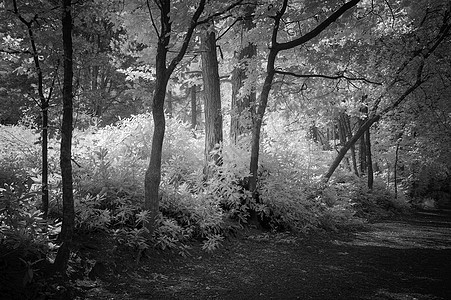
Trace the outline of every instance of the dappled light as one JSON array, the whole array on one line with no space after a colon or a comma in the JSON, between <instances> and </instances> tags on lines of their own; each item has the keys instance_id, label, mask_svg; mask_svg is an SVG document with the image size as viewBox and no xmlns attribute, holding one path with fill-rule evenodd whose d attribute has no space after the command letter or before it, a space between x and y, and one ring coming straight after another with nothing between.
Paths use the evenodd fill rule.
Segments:
<instances>
[{"instance_id":1,"label":"dappled light","mask_svg":"<svg viewBox=\"0 0 451 300\"><path fill-rule=\"evenodd\" d=\"M0 1L0 299L40 300L47 299L373 299L451 299L451 150L451 2L447 0L348 0L344 1L268 0L82 0Z\"/></svg>"},{"instance_id":2,"label":"dappled light","mask_svg":"<svg viewBox=\"0 0 451 300\"><path fill-rule=\"evenodd\" d=\"M356 234L354 240L345 243L358 246L371 246L386 247L400 249L433 249L438 250L451 249L451 215L449 211L444 212L438 211L422 212L421 214L427 216L440 217L440 219L432 221L427 221L411 219L407 222L400 221L396 222L375 224L367 231Z\"/></svg>"}]
</instances>

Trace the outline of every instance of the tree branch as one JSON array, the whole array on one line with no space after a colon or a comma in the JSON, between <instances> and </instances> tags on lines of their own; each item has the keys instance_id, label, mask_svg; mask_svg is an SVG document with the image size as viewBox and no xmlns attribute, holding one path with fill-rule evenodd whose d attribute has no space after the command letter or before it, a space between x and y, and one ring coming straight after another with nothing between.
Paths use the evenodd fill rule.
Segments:
<instances>
[{"instance_id":1,"label":"tree branch","mask_svg":"<svg viewBox=\"0 0 451 300\"><path fill-rule=\"evenodd\" d=\"M198 7L193 15L192 20L191 18L190 26L187 31L185 36L181 47L176 57L174 57L169 66L167 70L167 74L172 74L173 71L179 62L181 61L185 54L192 36L194 31L198 24L198 20L203 11L205 7L206 0L201 0Z\"/></svg>"},{"instance_id":2,"label":"tree branch","mask_svg":"<svg viewBox=\"0 0 451 300\"><path fill-rule=\"evenodd\" d=\"M196 26L208 23L214 19L215 18L229 11L235 7L241 4L244 0L238 0L227 7L223 10L213 14L204 19L197 22Z\"/></svg>"},{"instance_id":3,"label":"tree branch","mask_svg":"<svg viewBox=\"0 0 451 300\"><path fill-rule=\"evenodd\" d=\"M287 75L299 78L322 78L335 80L336 79L344 79L352 81L363 81L372 84L378 85L382 85L382 83L378 82L372 81L363 77L350 77L346 76L343 74L334 76L319 74L299 74L291 72L286 71L276 70L275 73L278 74Z\"/></svg>"},{"instance_id":4,"label":"tree branch","mask_svg":"<svg viewBox=\"0 0 451 300\"><path fill-rule=\"evenodd\" d=\"M347 11L357 5L361 0L351 0L342 6L330 16L316 27L312 30L306 34L294 40L287 42L283 43L279 43L273 44L273 48L275 45L278 51L287 50L301 45L309 41L317 36L326 29L329 25L333 23Z\"/></svg>"},{"instance_id":5,"label":"tree branch","mask_svg":"<svg viewBox=\"0 0 451 300\"><path fill-rule=\"evenodd\" d=\"M160 38L160 34L157 27L153 17L152 11L150 5L149 0L146 0L146 3L150 17L152 25L156 33L158 38ZM157 5L158 7L158 4Z\"/></svg>"}]
</instances>

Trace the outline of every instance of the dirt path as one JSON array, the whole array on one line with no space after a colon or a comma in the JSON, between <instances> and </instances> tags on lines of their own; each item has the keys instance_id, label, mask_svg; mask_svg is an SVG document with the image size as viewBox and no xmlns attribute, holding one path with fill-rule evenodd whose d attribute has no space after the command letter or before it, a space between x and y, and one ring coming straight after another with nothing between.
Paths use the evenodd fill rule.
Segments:
<instances>
[{"instance_id":1,"label":"dirt path","mask_svg":"<svg viewBox=\"0 0 451 300\"><path fill-rule=\"evenodd\" d=\"M307 239L285 234L267 234L259 232L247 233L241 238L227 242L221 250L208 254L195 246L190 257L185 258L175 255L156 253L137 264L128 264L125 256L116 259L115 267L108 266L102 280L79 286L87 293L78 299L90 299L364 299L373 300L392 299L396 300L451 299L451 211L421 212L399 220L389 220L370 225L367 229L350 234L316 235Z\"/></svg>"}]
</instances>

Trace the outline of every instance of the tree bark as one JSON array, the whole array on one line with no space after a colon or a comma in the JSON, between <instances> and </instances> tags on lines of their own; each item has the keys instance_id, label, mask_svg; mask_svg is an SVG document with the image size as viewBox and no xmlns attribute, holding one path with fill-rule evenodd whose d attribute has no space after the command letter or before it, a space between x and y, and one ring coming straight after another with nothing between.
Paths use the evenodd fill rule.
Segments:
<instances>
[{"instance_id":1,"label":"tree bark","mask_svg":"<svg viewBox=\"0 0 451 300\"><path fill-rule=\"evenodd\" d=\"M288 5L288 0L284 0L281 7L272 18L274 20L274 24L271 37L271 45L269 51L267 62L266 75L260 96L256 114L253 121L251 149L250 175L249 182L249 188L253 195L254 199L258 199L257 188L258 162L259 156L259 149L261 129L262 123L266 108L275 73L275 63L277 55L280 51L291 49L303 45L319 35L346 12L360 2L360 0L352 0L344 4L327 18L313 29L305 34L288 42L281 43L277 42L277 39L280 23ZM338 166L340 160L334 169Z\"/></svg>"},{"instance_id":2,"label":"tree bark","mask_svg":"<svg viewBox=\"0 0 451 300\"><path fill-rule=\"evenodd\" d=\"M63 38L64 60L63 97L63 113L61 131L61 139L60 162L62 181L63 203L63 214L62 227L59 240L62 243L58 251L55 261L55 269L59 272L64 273L66 269L69 258L74 228L75 217L74 208L73 192L72 173L71 156L73 116L73 66L72 27L71 0L62 0L62 26Z\"/></svg>"},{"instance_id":3,"label":"tree bark","mask_svg":"<svg viewBox=\"0 0 451 300\"><path fill-rule=\"evenodd\" d=\"M357 164L356 156L355 145L352 145L350 149L351 151L351 157L353 170L355 175L359 177L359 174ZM347 140L352 138L352 133L350 117L347 115L343 114L344 121L347 139Z\"/></svg>"},{"instance_id":4,"label":"tree bark","mask_svg":"<svg viewBox=\"0 0 451 300\"><path fill-rule=\"evenodd\" d=\"M178 53L171 61L168 67L166 66L168 49L171 35L171 23L170 16L171 0L159 0L160 20L160 26L157 46L156 63L156 76L155 89L152 102L152 111L154 128L150 159L148 167L146 171L144 184L145 188L145 207L149 212L149 220L145 225L148 231L148 235L151 236L156 228L156 222L159 211L159 187L161 179L161 168L162 148L165 130L164 102L169 79L174 70L186 53L188 46L199 18L204 9L206 0L200 0L199 4L191 20L190 25L185 34L182 44Z\"/></svg>"},{"instance_id":5,"label":"tree bark","mask_svg":"<svg viewBox=\"0 0 451 300\"><path fill-rule=\"evenodd\" d=\"M367 181L368 187L371 191L373 189L374 177L374 175L372 163L371 142L370 137L370 129L368 128L365 134L366 147L367 163Z\"/></svg>"},{"instance_id":6,"label":"tree bark","mask_svg":"<svg viewBox=\"0 0 451 300\"><path fill-rule=\"evenodd\" d=\"M219 164L221 160L221 156L218 149L223 140L221 103L220 86L218 63L216 49L216 37L215 32L205 29L201 37L201 46L202 52L201 56L202 60L202 72L204 89L205 111L205 152L206 172L208 175L208 163L212 160L215 164ZM212 155L212 151L216 152Z\"/></svg>"},{"instance_id":7,"label":"tree bark","mask_svg":"<svg viewBox=\"0 0 451 300\"><path fill-rule=\"evenodd\" d=\"M149 164L145 176L145 207L149 212L149 222L146 226L150 235L154 232L159 211L159 187L161 179L161 167L162 149L165 131L164 101L166 95L166 91L170 74L168 72L166 66L167 55L171 29L171 24L169 19L170 7L170 1L163 1L160 8L161 28L161 35L158 40L156 59L156 78L155 87L152 104L152 111L154 130L152 138L152 144Z\"/></svg>"},{"instance_id":8,"label":"tree bark","mask_svg":"<svg viewBox=\"0 0 451 300\"><path fill-rule=\"evenodd\" d=\"M173 116L173 102L172 91L169 90L167 93L168 100L167 101L167 113L169 118L172 118Z\"/></svg>"},{"instance_id":9,"label":"tree bark","mask_svg":"<svg viewBox=\"0 0 451 300\"><path fill-rule=\"evenodd\" d=\"M395 154L394 169L394 185L395 199L397 199L398 195L397 177L398 161L399 155L400 141L401 141L400 139L397 141Z\"/></svg>"},{"instance_id":10,"label":"tree bark","mask_svg":"<svg viewBox=\"0 0 451 300\"><path fill-rule=\"evenodd\" d=\"M338 132L340 143L340 145L344 145L346 143L347 137L345 124L344 123L343 114L342 112L338 118L337 117L338 128ZM348 171L352 171L351 165L348 157L345 157L345 164Z\"/></svg>"},{"instance_id":11,"label":"tree bark","mask_svg":"<svg viewBox=\"0 0 451 300\"><path fill-rule=\"evenodd\" d=\"M192 129L196 129L197 125L197 85L193 85L191 88L191 127Z\"/></svg>"},{"instance_id":12,"label":"tree bark","mask_svg":"<svg viewBox=\"0 0 451 300\"><path fill-rule=\"evenodd\" d=\"M21 14L17 5L17 1L13 0L12 2L14 15L26 26L28 36L30 40L31 52L37 77L37 90L40 102L39 105L42 117L41 127L41 162L42 166L41 175L41 194L42 192L41 200L42 204L41 209L44 218L47 218L49 203L48 180L48 114L49 102L50 96L47 100L44 95L44 88L43 75L39 59L39 55L36 44L34 33L32 27L34 20L27 21ZM52 85L51 89L53 89Z\"/></svg>"},{"instance_id":13,"label":"tree bark","mask_svg":"<svg viewBox=\"0 0 451 300\"><path fill-rule=\"evenodd\" d=\"M238 60L238 64L234 69L232 75L232 89L231 112L230 137L232 143L236 144L239 136L251 130L247 123L241 121L245 116L246 111L250 114L248 116L252 118L254 112L252 106L256 101L256 95L255 90L251 90L249 94L239 97L239 93L244 84L244 82L247 78L247 70L249 66L249 60L256 56L257 52L257 48L254 44L250 43L242 48L239 53L235 53L235 56ZM242 35L255 27L253 20L253 16L256 4L255 1L245 7L245 14L241 23Z\"/></svg>"},{"instance_id":14,"label":"tree bark","mask_svg":"<svg viewBox=\"0 0 451 300\"><path fill-rule=\"evenodd\" d=\"M350 140L347 141L345 145L341 148L335 159L324 176L325 182L327 182L330 178L336 169L347 152L359 139L366 131L368 129L382 117L380 115L376 115L366 120Z\"/></svg>"}]
</instances>

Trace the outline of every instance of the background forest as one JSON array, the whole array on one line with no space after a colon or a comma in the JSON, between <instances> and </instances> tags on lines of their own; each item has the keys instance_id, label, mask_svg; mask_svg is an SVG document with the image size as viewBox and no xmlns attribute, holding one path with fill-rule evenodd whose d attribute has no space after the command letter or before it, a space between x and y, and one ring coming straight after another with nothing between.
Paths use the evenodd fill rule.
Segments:
<instances>
[{"instance_id":1,"label":"background forest","mask_svg":"<svg viewBox=\"0 0 451 300\"><path fill-rule=\"evenodd\" d=\"M449 207L451 194L451 63L450 50L451 8L448 0L357 0L344 1L266 0L224 1L208 0L155 0L111 1L3 0L0 8L0 253L17 255L29 266L23 284L32 282L36 263L43 261L54 263L57 271L67 271L74 234L83 236L100 231L107 232L119 245L133 249L139 257L152 248L173 249L184 254L189 241L200 240L206 252L219 248L224 239L249 226L270 230L307 233L313 230L337 230L417 207Z\"/></svg>"}]
</instances>

